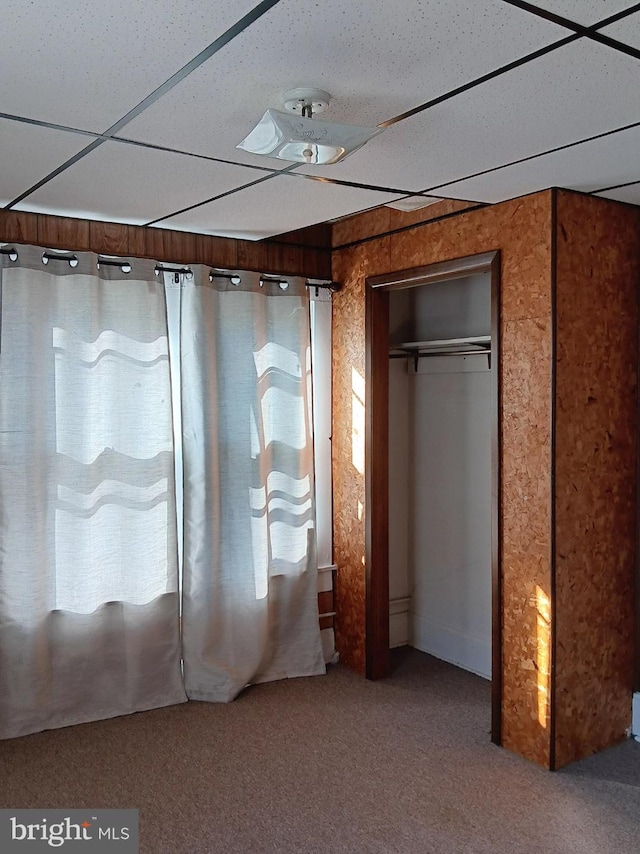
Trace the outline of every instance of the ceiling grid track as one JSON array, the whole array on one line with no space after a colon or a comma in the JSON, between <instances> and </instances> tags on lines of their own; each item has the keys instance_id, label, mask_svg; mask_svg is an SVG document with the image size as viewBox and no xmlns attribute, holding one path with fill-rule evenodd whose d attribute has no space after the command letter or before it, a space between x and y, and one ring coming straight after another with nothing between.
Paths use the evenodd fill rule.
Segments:
<instances>
[{"instance_id":1,"label":"ceiling grid track","mask_svg":"<svg viewBox=\"0 0 640 854\"><path fill-rule=\"evenodd\" d=\"M570 35L499 68L386 121L380 123L377 127L386 128L398 123L493 79L561 48L582 38L592 38L597 34L597 30L620 20L640 10L640 3L612 15L589 27L577 23L520 0L502 0L507 4L529 12L573 31ZM599 135L558 147L506 164L501 165L477 174L416 191L403 191L403 197L429 195L435 190L477 176L502 169L520 162L539 158L551 153L618 132L618 130L611 130ZM385 189L370 185L345 182L336 179L310 176L293 172L298 166L294 166L290 169L277 171L276 174L290 174L294 177L301 177L332 184L358 186L363 189L376 190ZM240 191L245 188L241 187L154 220L146 225L155 224ZM640 52L612 39L606 38L607 46L640 59ZM455 199L459 201L468 201L474 204L484 204L476 200ZM640 122L620 129L636 126ZM387 192L399 192L388 188Z\"/></svg>"},{"instance_id":2,"label":"ceiling grid track","mask_svg":"<svg viewBox=\"0 0 640 854\"><path fill-rule=\"evenodd\" d=\"M281 175L350 188L398 195L402 198L413 196L433 197L435 191L478 177L495 172L640 126L637 122L597 134L420 190L409 190L294 172L301 164L294 164L283 169L244 163L139 141L117 135L121 130L281 1L277 0L263 0L101 134L99 133L0 112L0 118L92 138L90 143L7 204L4 209L9 210L92 152L107 141L190 157L264 173L260 178L149 221L146 225L154 225L234 194ZM579 40L588 39L640 61L640 50L601 33L602 29L640 11L640 1L588 27L523 0L501 0L504 4L543 19L569 31L568 35L383 122L377 126L383 129L395 125L487 82L510 72ZM639 184L640 181L630 181L590 192L594 194ZM455 199L476 204L485 204L476 200Z\"/></svg>"},{"instance_id":3,"label":"ceiling grid track","mask_svg":"<svg viewBox=\"0 0 640 854\"><path fill-rule=\"evenodd\" d=\"M632 181L605 187L592 191L591 195L596 195L602 193L634 186L640 185L640 179Z\"/></svg>"},{"instance_id":4,"label":"ceiling grid track","mask_svg":"<svg viewBox=\"0 0 640 854\"><path fill-rule=\"evenodd\" d=\"M121 129L189 75L277 4L281 0L263 0L259 4L187 63L147 96L90 144L10 202L4 209L8 210L94 150L116 134Z\"/></svg>"},{"instance_id":5,"label":"ceiling grid track","mask_svg":"<svg viewBox=\"0 0 640 854\"><path fill-rule=\"evenodd\" d=\"M508 168L517 165L544 157L548 155L572 148L635 128L640 127L639 121L562 145L494 167L476 172L463 177L423 189L420 194L425 196L433 193L442 187L448 187L481 176L494 173ZM630 186L640 182L640 181L634 181L603 189L610 190L625 186ZM603 192L605 190L594 190L593 193Z\"/></svg>"},{"instance_id":6,"label":"ceiling grid track","mask_svg":"<svg viewBox=\"0 0 640 854\"><path fill-rule=\"evenodd\" d=\"M588 38L636 58L640 58L640 50L609 37L598 31L640 10L640 2L609 17L589 27L578 24L566 18L550 12L523 0L502 0L507 4L559 25L573 30L581 37Z\"/></svg>"},{"instance_id":7,"label":"ceiling grid track","mask_svg":"<svg viewBox=\"0 0 640 854\"><path fill-rule=\"evenodd\" d=\"M377 126L385 128L426 110L481 84L541 57L581 38L594 38L597 30L632 14L640 8L639 3L590 27L584 27L578 24L550 13L543 14L543 10L518 0L501 0L506 4L532 12L535 8L541 14L537 15L574 31L572 35L544 47L453 90L388 120ZM606 45L624 53L640 59L640 51L615 40L607 38Z\"/></svg>"},{"instance_id":8,"label":"ceiling grid track","mask_svg":"<svg viewBox=\"0 0 640 854\"><path fill-rule=\"evenodd\" d=\"M198 208L210 203L234 194L240 191L264 182L273 178L277 175L290 171L297 167L293 165L284 169L263 177L244 186L232 189L207 199L185 207L168 215L164 215L146 223L145 226L152 226L169 218Z\"/></svg>"}]
</instances>

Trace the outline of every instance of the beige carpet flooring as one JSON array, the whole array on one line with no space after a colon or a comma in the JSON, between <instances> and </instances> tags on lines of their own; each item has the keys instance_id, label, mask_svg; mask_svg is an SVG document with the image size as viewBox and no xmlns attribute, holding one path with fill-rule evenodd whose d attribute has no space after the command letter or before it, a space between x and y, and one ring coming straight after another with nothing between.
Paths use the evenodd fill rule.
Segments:
<instances>
[{"instance_id":1,"label":"beige carpet flooring","mask_svg":"<svg viewBox=\"0 0 640 854\"><path fill-rule=\"evenodd\" d=\"M386 852L481 854L638 854L640 850L640 743L629 741L553 775L489 743L490 687L484 680L412 650L395 652L393 678L372 684L337 665L324 677L293 680L250 688L229 706L194 703L29 736L0 744L0 808L80 808L136 807L140 809L140 850L146 854L198 854L202 852Z\"/></svg>"}]
</instances>

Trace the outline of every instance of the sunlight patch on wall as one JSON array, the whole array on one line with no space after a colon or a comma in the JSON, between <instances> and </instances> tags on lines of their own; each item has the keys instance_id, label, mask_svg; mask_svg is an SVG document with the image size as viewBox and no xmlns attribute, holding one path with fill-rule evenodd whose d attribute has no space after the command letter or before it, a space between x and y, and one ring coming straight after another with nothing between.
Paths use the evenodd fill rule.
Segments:
<instances>
[{"instance_id":1,"label":"sunlight patch on wall","mask_svg":"<svg viewBox=\"0 0 640 854\"><path fill-rule=\"evenodd\" d=\"M364 475L365 437L365 383L364 379L359 372L352 368L352 464L359 474Z\"/></svg>"},{"instance_id":2,"label":"sunlight patch on wall","mask_svg":"<svg viewBox=\"0 0 640 854\"><path fill-rule=\"evenodd\" d=\"M536 663L538 678L537 690L538 694L538 722L542 728L546 729L548 720L549 702L550 660L550 641L551 605L549 596L536 584L537 631Z\"/></svg>"}]
</instances>

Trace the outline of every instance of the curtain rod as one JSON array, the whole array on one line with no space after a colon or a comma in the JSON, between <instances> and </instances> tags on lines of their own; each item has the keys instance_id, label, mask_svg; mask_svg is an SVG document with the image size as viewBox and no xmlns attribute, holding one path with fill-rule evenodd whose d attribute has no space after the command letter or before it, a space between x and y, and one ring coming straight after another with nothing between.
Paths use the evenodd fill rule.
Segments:
<instances>
[{"instance_id":1,"label":"curtain rod","mask_svg":"<svg viewBox=\"0 0 640 854\"><path fill-rule=\"evenodd\" d=\"M305 287L315 287L317 297L319 289L326 289L334 293L340 290L343 285L333 280L306 278ZM77 255L73 253L54 253L45 251L42 255L42 263L46 265L52 260L60 260L67 261L71 267L76 267L79 262ZM289 285L288 279L295 276L260 273L260 286L262 287L266 284L277 284L285 291ZM176 267L157 264L154 269L155 276L165 272L174 274L177 280L179 275L184 275L189 279L193 278L193 270L188 267ZM98 255L96 265L99 270L101 266L117 267L126 274L132 271L131 261L102 258ZM223 272L212 268L209 274L210 282L215 278L226 278L234 285L239 285L242 280L240 274L236 272ZM18 260L19 255L17 249L0 247L0 254L8 256L13 263Z\"/></svg>"},{"instance_id":2,"label":"curtain rod","mask_svg":"<svg viewBox=\"0 0 640 854\"><path fill-rule=\"evenodd\" d=\"M260 274L260 288L267 284L278 284L284 290L288 289L289 283L288 279L296 277L292 274L288 274L282 275L264 273ZM332 292L336 292L341 289L341 284L330 280L306 278L305 286L316 288L316 294L319 288L327 289ZM211 269L209 276L210 282L215 278L228 278L233 285L239 285L242 280L240 274L236 272L223 272L216 269Z\"/></svg>"},{"instance_id":3,"label":"curtain rod","mask_svg":"<svg viewBox=\"0 0 640 854\"><path fill-rule=\"evenodd\" d=\"M190 268L186 267L178 268L180 267L168 267L157 264L154 269L155 276L157 276L161 273L167 272L174 274L176 284L179 283L179 276L183 274L189 280L193 279L194 274Z\"/></svg>"},{"instance_id":4,"label":"curtain rod","mask_svg":"<svg viewBox=\"0 0 640 854\"><path fill-rule=\"evenodd\" d=\"M343 286L339 283L331 280L317 279L313 279L307 278L306 283L305 283L307 287L313 287L317 289L322 288L330 290L331 292L335 292L339 291Z\"/></svg>"},{"instance_id":5,"label":"curtain rod","mask_svg":"<svg viewBox=\"0 0 640 854\"><path fill-rule=\"evenodd\" d=\"M79 260L76 254L72 253L50 253L45 251L42 255L42 262L45 266L47 264L52 260L60 260L65 261L73 268L78 266Z\"/></svg>"},{"instance_id":6,"label":"curtain rod","mask_svg":"<svg viewBox=\"0 0 640 854\"><path fill-rule=\"evenodd\" d=\"M122 272L126 274L130 273L132 269L132 264L128 261L122 261L109 259L105 259L98 257L96 265L99 270L101 266L118 267Z\"/></svg>"}]
</instances>

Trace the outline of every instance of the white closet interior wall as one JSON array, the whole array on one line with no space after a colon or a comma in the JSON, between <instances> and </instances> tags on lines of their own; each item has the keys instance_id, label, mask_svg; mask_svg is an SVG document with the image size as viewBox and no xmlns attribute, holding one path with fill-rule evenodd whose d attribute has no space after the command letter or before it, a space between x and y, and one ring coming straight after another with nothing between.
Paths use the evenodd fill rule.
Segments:
<instances>
[{"instance_id":1,"label":"white closet interior wall","mask_svg":"<svg viewBox=\"0 0 640 854\"><path fill-rule=\"evenodd\" d=\"M415 362L412 357L391 359L389 390L390 427L389 488L390 646L408 644L489 678L491 673L491 404L489 360L485 354L429 356ZM489 272L397 291L390 293L390 342L393 347L400 343L491 335L491 278Z\"/></svg>"}]
</instances>

